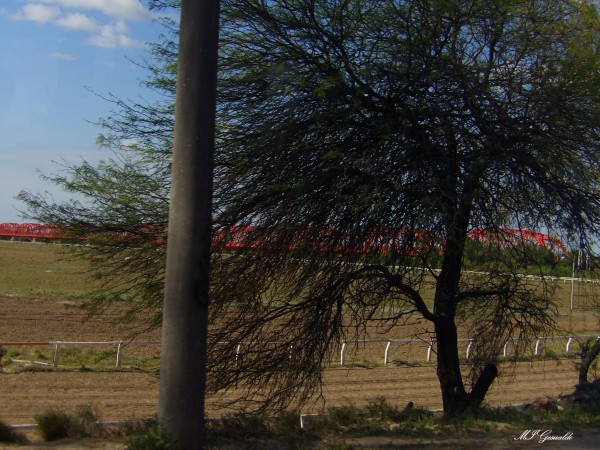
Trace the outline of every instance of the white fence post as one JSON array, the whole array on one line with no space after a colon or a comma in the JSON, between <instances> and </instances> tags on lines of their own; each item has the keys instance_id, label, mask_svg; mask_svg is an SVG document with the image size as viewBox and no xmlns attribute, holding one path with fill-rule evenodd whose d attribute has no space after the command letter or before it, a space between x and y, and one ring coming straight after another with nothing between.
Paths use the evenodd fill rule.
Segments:
<instances>
[{"instance_id":1,"label":"white fence post","mask_svg":"<svg viewBox=\"0 0 600 450\"><path fill-rule=\"evenodd\" d=\"M59 350L60 346L59 342L56 342L55 345L55 350L53 360L53 366L56 368L58 366L59 358Z\"/></svg>"},{"instance_id":2,"label":"white fence post","mask_svg":"<svg viewBox=\"0 0 600 450\"><path fill-rule=\"evenodd\" d=\"M466 354L466 359L469 361L472 348L474 341L474 339L470 339L467 347Z\"/></svg>"},{"instance_id":3,"label":"white fence post","mask_svg":"<svg viewBox=\"0 0 600 450\"><path fill-rule=\"evenodd\" d=\"M240 342L236 347L236 353L235 358L236 364L239 358L240 353L242 344Z\"/></svg>"},{"instance_id":4,"label":"white fence post","mask_svg":"<svg viewBox=\"0 0 600 450\"><path fill-rule=\"evenodd\" d=\"M122 342L119 342L117 347L116 358L116 363L115 367L118 368L121 366L121 352Z\"/></svg>"},{"instance_id":5,"label":"white fence post","mask_svg":"<svg viewBox=\"0 0 600 450\"><path fill-rule=\"evenodd\" d=\"M431 358L432 352L433 343L435 342L435 338L431 338L430 341L428 348L427 355L427 362L431 362Z\"/></svg>"},{"instance_id":6,"label":"white fence post","mask_svg":"<svg viewBox=\"0 0 600 450\"><path fill-rule=\"evenodd\" d=\"M564 352L568 354L570 352L570 348L572 343L573 338L571 337L569 337L567 341L566 347Z\"/></svg>"},{"instance_id":7,"label":"white fence post","mask_svg":"<svg viewBox=\"0 0 600 450\"><path fill-rule=\"evenodd\" d=\"M345 340L342 344L341 348L340 357L340 365L343 366L345 362L345 356L347 348L347 344Z\"/></svg>"},{"instance_id":8,"label":"white fence post","mask_svg":"<svg viewBox=\"0 0 600 450\"><path fill-rule=\"evenodd\" d=\"M384 365L387 365L389 360L389 350L391 346L392 342L390 339L387 343L384 356Z\"/></svg>"}]
</instances>

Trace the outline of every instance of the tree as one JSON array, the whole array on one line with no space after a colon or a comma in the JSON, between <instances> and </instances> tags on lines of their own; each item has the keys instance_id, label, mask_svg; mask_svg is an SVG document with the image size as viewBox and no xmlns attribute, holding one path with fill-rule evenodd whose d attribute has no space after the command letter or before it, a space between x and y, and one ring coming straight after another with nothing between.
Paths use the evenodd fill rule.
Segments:
<instances>
[{"instance_id":1,"label":"tree","mask_svg":"<svg viewBox=\"0 0 600 450\"><path fill-rule=\"evenodd\" d=\"M461 271L468 229L528 228L559 231L569 236L593 236L598 217L598 90L598 24L596 11L580 2L470 2L365 1L287 2L234 1L235 21L225 25L221 89L223 141L219 162L218 219L223 225L250 224L256 227L250 241L264 242L268 257L239 252L217 264L217 281L235 273L240 298L271 299L271 310L300 307L307 329L323 330L323 341L334 341L346 315L357 325L374 316L393 325L407 315L417 314L432 323L437 341L437 367L445 411L450 414L480 403L494 378L499 351L509 337L528 337L552 327L551 284L540 289L512 272L503 259L485 275L468 275ZM458 320L472 320L465 328L477 347L470 393L464 386L457 347ZM396 241L384 260L378 251L358 255L352 250L376 233L381 242ZM529 260L529 246L506 238L509 247L503 258ZM431 276L435 285L434 305L428 305L419 291ZM313 242L324 240L324 229L336 254L315 254ZM430 244L416 248L413 237L425 235ZM286 321L286 329L301 329ZM240 323L228 328L244 329Z\"/></svg>"},{"instance_id":2,"label":"tree","mask_svg":"<svg viewBox=\"0 0 600 450\"><path fill-rule=\"evenodd\" d=\"M416 319L436 338L437 368L445 413L455 414L480 404L496 375L501 348L509 338L527 338L553 329L552 281L544 277L539 284L519 275L515 269L536 261L528 242L502 230L527 228L561 235L562 240L592 249L599 223L598 167L599 95L598 39L599 23L596 8L584 2L561 0L538 1L296 0L231 0L224 2L221 37L214 224L217 237L212 254L212 312L208 353L211 391L238 386L249 406L281 408L295 398L307 398L318 390L324 363L340 342L365 333L367 323L376 322L383 330ZM462 270L468 231L481 227L496 237L482 244L498 256L484 273L472 274ZM463 376L457 345L459 334L474 341L469 377ZM222 244L233 239L241 244L235 250ZM434 289L433 300L424 296L427 286ZM44 211L30 195L30 205Z\"/></svg>"}]
</instances>

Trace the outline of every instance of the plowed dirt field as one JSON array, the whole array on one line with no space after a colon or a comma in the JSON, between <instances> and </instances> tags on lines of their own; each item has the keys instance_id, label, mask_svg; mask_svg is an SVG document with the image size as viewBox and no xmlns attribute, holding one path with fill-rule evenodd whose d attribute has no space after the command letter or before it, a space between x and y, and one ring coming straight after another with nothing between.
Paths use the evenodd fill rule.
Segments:
<instances>
[{"instance_id":1,"label":"plowed dirt field","mask_svg":"<svg viewBox=\"0 0 600 450\"><path fill-rule=\"evenodd\" d=\"M47 367L37 366L45 370L5 371L0 374L0 419L10 424L33 424L34 416L48 409L57 409L72 413L82 407L91 407L103 421L142 419L153 416L157 410L158 382L156 375L139 371L89 368L62 370L52 370ZM382 366L383 349L378 348L371 350L373 365L365 364L361 355L361 367L348 359L348 366L333 365L325 372L324 402L316 402L309 412L317 412L321 407L351 403L360 405L383 395L390 403L402 406L411 400L417 405L435 409L441 408L441 401L433 362L427 363L425 359L425 347L415 350L415 361L410 365L391 364ZM73 306L73 301L56 298L28 297L0 295L0 343L63 341L106 341L126 339L133 332L129 327L114 325L118 312L107 313L83 323L84 312ZM512 370L507 367L501 378L493 387L487 399L490 405L518 404L570 392L578 379L571 360L522 362ZM137 335L136 340L159 340L158 331ZM218 416L223 413L208 400L208 414ZM145 349L148 354L158 352L157 345ZM3 344L6 349L16 346ZM51 347L45 346L46 352L51 351Z\"/></svg>"}]
</instances>

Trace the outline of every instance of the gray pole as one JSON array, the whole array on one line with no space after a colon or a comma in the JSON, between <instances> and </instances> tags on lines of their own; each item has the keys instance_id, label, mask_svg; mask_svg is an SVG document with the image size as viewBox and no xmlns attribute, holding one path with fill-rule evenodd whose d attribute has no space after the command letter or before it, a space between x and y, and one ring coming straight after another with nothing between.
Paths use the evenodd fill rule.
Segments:
<instances>
[{"instance_id":1,"label":"gray pole","mask_svg":"<svg viewBox=\"0 0 600 450\"><path fill-rule=\"evenodd\" d=\"M170 203L164 308L163 313L158 415L179 449L193 450L202 448L204 437L204 401L208 312L211 221L217 65L219 0L182 0L175 116L174 147Z\"/></svg>"}]
</instances>

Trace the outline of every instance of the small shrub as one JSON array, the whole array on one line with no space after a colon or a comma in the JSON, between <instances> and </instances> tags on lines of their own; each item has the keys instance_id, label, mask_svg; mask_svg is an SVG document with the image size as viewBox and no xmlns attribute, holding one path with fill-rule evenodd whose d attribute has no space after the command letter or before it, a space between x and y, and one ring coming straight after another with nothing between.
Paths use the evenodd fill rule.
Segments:
<instances>
[{"instance_id":1,"label":"small shrub","mask_svg":"<svg viewBox=\"0 0 600 450\"><path fill-rule=\"evenodd\" d=\"M237 413L225 417L211 424L211 428L216 435L233 439L263 438L272 436L271 430L268 424L267 418L261 414L249 414Z\"/></svg>"},{"instance_id":2,"label":"small shrub","mask_svg":"<svg viewBox=\"0 0 600 450\"><path fill-rule=\"evenodd\" d=\"M397 409L397 407L391 405L386 401L384 397L378 397L367 405L365 409L366 414L371 418L377 419L383 421L393 421L397 422L403 419L403 412Z\"/></svg>"},{"instance_id":3,"label":"small shrub","mask_svg":"<svg viewBox=\"0 0 600 450\"><path fill-rule=\"evenodd\" d=\"M23 444L27 443L27 439L23 434L19 433L14 430L8 425L1 421L0 422L0 442L7 443Z\"/></svg>"},{"instance_id":4,"label":"small shrub","mask_svg":"<svg viewBox=\"0 0 600 450\"><path fill-rule=\"evenodd\" d=\"M93 436L97 436L100 430L97 424L97 418L92 409L88 407L84 407L79 410L76 415L71 415L58 411L48 411L41 415L35 416L35 420L38 426L38 431L45 441L51 441L68 437L73 437L77 438Z\"/></svg>"},{"instance_id":5,"label":"small shrub","mask_svg":"<svg viewBox=\"0 0 600 450\"><path fill-rule=\"evenodd\" d=\"M300 415L296 412L292 412L286 411L281 413L274 419L273 424L273 431L276 435L281 436L288 436L293 435L298 433L300 428Z\"/></svg>"},{"instance_id":6,"label":"small shrub","mask_svg":"<svg viewBox=\"0 0 600 450\"><path fill-rule=\"evenodd\" d=\"M353 405L344 405L342 406L329 408L328 411L330 419L330 423L334 426L348 427L355 426L363 422L363 415L357 407Z\"/></svg>"},{"instance_id":7,"label":"small shrub","mask_svg":"<svg viewBox=\"0 0 600 450\"><path fill-rule=\"evenodd\" d=\"M73 427L73 420L71 416L65 413L57 411L48 411L40 415L36 415L35 420L38 426L38 431L45 441L51 441L69 437Z\"/></svg>"},{"instance_id":8,"label":"small shrub","mask_svg":"<svg viewBox=\"0 0 600 450\"><path fill-rule=\"evenodd\" d=\"M5 356L8 358L13 358L21 356L21 352L19 350L15 349L9 349L8 351L7 349Z\"/></svg>"},{"instance_id":9,"label":"small shrub","mask_svg":"<svg viewBox=\"0 0 600 450\"><path fill-rule=\"evenodd\" d=\"M412 424L414 426L425 426L433 424L436 421L434 413L429 410L425 408L420 407L416 407L401 412L400 421L401 422Z\"/></svg>"},{"instance_id":10,"label":"small shrub","mask_svg":"<svg viewBox=\"0 0 600 450\"><path fill-rule=\"evenodd\" d=\"M172 441L168 435L163 425L154 420L145 422L140 428L133 429L129 434L126 440L126 450L168 450L174 448Z\"/></svg>"},{"instance_id":11,"label":"small shrub","mask_svg":"<svg viewBox=\"0 0 600 450\"><path fill-rule=\"evenodd\" d=\"M71 432L81 437L90 436L98 436L101 430L98 424L99 420L96 414L91 407L83 407L79 409L76 415L73 419L73 428Z\"/></svg>"}]
</instances>

